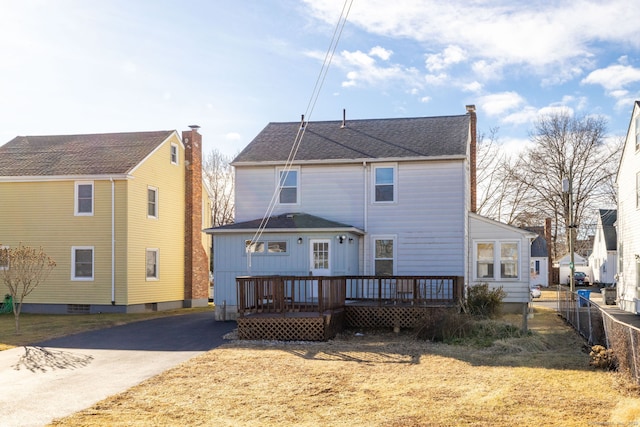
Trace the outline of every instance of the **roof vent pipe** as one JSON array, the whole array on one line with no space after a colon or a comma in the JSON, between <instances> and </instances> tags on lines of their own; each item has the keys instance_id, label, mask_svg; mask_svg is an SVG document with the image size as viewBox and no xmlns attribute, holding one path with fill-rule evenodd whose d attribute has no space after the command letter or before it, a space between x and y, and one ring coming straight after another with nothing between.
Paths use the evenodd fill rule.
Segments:
<instances>
[{"instance_id":1,"label":"roof vent pipe","mask_svg":"<svg viewBox=\"0 0 640 427\"><path fill-rule=\"evenodd\" d=\"M346 126L346 109L343 109L343 116L342 123L340 127L342 129L344 129Z\"/></svg>"},{"instance_id":2,"label":"roof vent pipe","mask_svg":"<svg viewBox=\"0 0 640 427\"><path fill-rule=\"evenodd\" d=\"M304 129L304 114L301 115L301 120L300 129Z\"/></svg>"}]
</instances>

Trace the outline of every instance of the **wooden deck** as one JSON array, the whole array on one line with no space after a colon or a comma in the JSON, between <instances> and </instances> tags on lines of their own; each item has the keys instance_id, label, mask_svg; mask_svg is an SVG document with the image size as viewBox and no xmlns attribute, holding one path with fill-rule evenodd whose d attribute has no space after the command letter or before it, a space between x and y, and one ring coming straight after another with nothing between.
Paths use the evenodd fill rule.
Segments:
<instances>
[{"instance_id":1,"label":"wooden deck","mask_svg":"<svg viewBox=\"0 0 640 427\"><path fill-rule=\"evenodd\" d=\"M429 310L439 307L454 307L462 298L462 279L455 277L402 276L319 276L252 276L237 278L238 302L238 335L242 339L312 340L317 341L329 339L345 327L411 327Z\"/></svg>"}]
</instances>

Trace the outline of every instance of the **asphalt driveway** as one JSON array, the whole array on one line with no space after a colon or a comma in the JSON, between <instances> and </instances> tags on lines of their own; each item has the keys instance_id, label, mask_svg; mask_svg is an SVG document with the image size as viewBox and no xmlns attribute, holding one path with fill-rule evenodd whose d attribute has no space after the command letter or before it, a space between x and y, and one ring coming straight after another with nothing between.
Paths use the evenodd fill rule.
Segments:
<instances>
[{"instance_id":1,"label":"asphalt driveway","mask_svg":"<svg viewBox=\"0 0 640 427\"><path fill-rule=\"evenodd\" d=\"M154 319L111 328L77 334L0 352L0 426L43 426L56 418L60 418L86 408L109 396L123 391L143 381L223 343L222 337L236 327L235 322L217 322L213 320L213 312L198 313Z\"/></svg>"}]
</instances>

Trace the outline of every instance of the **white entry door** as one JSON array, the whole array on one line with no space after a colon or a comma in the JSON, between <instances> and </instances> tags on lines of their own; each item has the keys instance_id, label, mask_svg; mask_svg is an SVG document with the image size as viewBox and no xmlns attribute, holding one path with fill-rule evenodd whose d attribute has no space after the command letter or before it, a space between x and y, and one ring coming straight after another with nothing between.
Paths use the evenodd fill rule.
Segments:
<instances>
[{"instance_id":1,"label":"white entry door","mask_svg":"<svg viewBox=\"0 0 640 427\"><path fill-rule=\"evenodd\" d=\"M328 276L331 274L330 263L330 239L310 239L310 273L314 276ZM309 280L306 291L308 296L311 300L317 301L319 297L318 286L318 280Z\"/></svg>"},{"instance_id":2,"label":"white entry door","mask_svg":"<svg viewBox=\"0 0 640 427\"><path fill-rule=\"evenodd\" d=\"M331 275L330 262L330 246L331 240L327 239L310 239L310 271L313 276L326 276Z\"/></svg>"}]
</instances>

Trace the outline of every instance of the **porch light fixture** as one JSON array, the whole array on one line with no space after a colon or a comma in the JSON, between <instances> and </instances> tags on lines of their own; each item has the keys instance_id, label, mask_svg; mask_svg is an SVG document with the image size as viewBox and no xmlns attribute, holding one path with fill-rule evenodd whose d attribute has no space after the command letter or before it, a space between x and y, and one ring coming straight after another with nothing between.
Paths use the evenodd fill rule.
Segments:
<instances>
[{"instance_id":1,"label":"porch light fixture","mask_svg":"<svg viewBox=\"0 0 640 427\"><path fill-rule=\"evenodd\" d=\"M302 236L301 238L300 236L297 240L298 245L299 244L302 244L303 242Z\"/></svg>"},{"instance_id":2,"label":"porch light fixture","mask_svg":"<svg viewBox=\"0 0 640 427\"><path fill-rule=\"evenodd\" d=\"M338 239L340 244L342 244L346 239L347 238L346 235L340 235L335 237L337 238L335 239Z\"/></svg>"}]
</instances>

